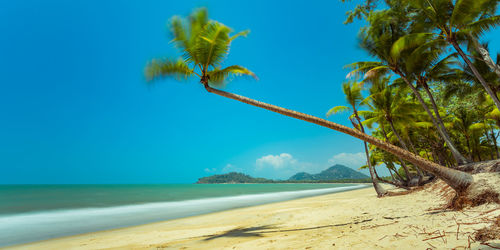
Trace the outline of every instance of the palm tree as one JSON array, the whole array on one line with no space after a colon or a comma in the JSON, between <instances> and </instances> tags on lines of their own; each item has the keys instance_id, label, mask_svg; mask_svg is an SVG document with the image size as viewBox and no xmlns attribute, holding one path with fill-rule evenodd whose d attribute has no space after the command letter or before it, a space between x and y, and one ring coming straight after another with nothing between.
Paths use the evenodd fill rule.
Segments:
<instances>
[{"instance_id":1,"label":"palm tree","mask_svg":"<svg viewBox=\"0 0 500 250\"><path fill-rule=\"evenodd\" d=\"M361 103L368 106L371 110L367 111L360 111L360 112L366 120L364 122L367 126L372 127L375 122L380 124L382 131L387 142L388 140L387 135L383 126L386 121L389 125L390 129L402 148L409 151L407 145L396 128L395 123L401 121L414 123L412 115L416 107L414 104L407 101L403 98L403 94L400 88L394 93L392 88L388 85L389 78L385 77L385 78L374 80L370 91L370 95ZM410 172L404 161L400 161L403 168L408 179L408 184L412 177Z\"/></svg>"},{"instance_id":2,"label":"palm tree","mask_svg":"<svg viewBox=\"0 0 500 250\"><path fill-rule=\"evenodd\" d=\"M421 15L417 16L417 22L433 28L430 33L423 32L410 34L402 38L399 42L402 46L425 40L438 44L448 43L455 49L463 60L470 68L475 76L493 100L496 106L500 109L500 100L489 84L480 73L469 59L467 54L461 49L460 44L468 42L468 36L477 39L485 32L500 24L500 16L495 16L483 17L485 10L489 10L493 5L496 9L497 1L493 0L458 0L454 1L446 0L416 0L409 3L420 10Z\"/></svg>"},{"instance_id":3,"label":"palm tree","mask_svg":"<svg viewBox=\"0 0 500 250\"><path fill-rule=\"evenodd\" d=\"M435 124L439 133L448 144L452 154L456 155L455 159L459 159L458 164L468 162L459 151L452 140L446 127L435 99L430 87L429 82L432 82L441 84L459 79L454 68L450 66L458 64L455 60L456 54L451 54L444 58L439 58L438 55L442 53L441 49L428 44L424 44L412 50L409 48L399 48L399 53L407 49L411 50L405 61L405 71L417 82L417 88L420 87L424 90L431 104L431 106L434 112L434 116L429 116L435 119ZM399 44L396 42L392 49L398 48Z\"/></svg>"},{"instance_id":4,"label":"palm tree","mask_svg":"<svg viewBox=\"0 0 500 250\"><path fill-rule=\"evenodd\" d=\"M238 36L247 34L248 32L239 33L230 37L231 29L220 23L208 19L206 10L202 9L196 11L190 16L187 24L183 23L181 19L176 17L172 19L171 25L175 43L184 54L184 59L173 60L167 59L154 60L146 66L146 76L148 80L155 80L167 77L174 77L178 79L186 79L194 75L198 77L200 82L208 92L284 115L312 123L338 131L352 136L374 145L432 173L442 179L460 194L464 193L473 182L472 175L456 170L447 168L427 160L408 151L351 128L303 113L262 102L239 95L213 88L213 84L217 85L224 82L229 75L250 75L256 77L251 71L241 66L230 66L223 69L219 68L228 51L231 42Z\"/></svg>"},{"instance_id":5,"label":"palm tree","mask_svg":"<svg viewBox=\"0 0 500 250\"><path fill-rule=\"evenodd\" d=\"M358 109L363 99L361 92L362 88L357 82L345 82L342 86L343 91L346 97L346 101L350 104L351 107L343 106L337 106L333 108L328 111L327 116L341 112L348 111L352 112L352 116L357 120L353 121L350 117L354 127L361 131L362 133L366 133L364 127L362 124L361 119L358 113ZM364 148L367 160L367 164L374 188L379 198L387 194L387 192L378 182L374 170L374 168L371 163L369 150L366 142L364 142Z\"/></svg>"},{"instance_id":6,"label":"palm tree","mask_svg":"<svg viewBox=\"0 0 500 250\"><path fill-rule=\"evenodd\" d=\"M363 72L365 79L369 80L391 72L399 76L405 82L429 116L438 131L453 155L458 164L463 164L469 162L456 148L454 144L446 134L438 123L425 101L417 89L410 80L408 75L405 71L405 59L409 59L400 53L394 53L395 45L400 45L395 43L407 34L405 30L410 29L409 24L408 11L404 4L398 2L392 6L387 10L376 11L370 14L368 18L369 26L363 28L360 34L360 46L373 56L381 61L361 62L355 62L345 67L352 69L348 76L357 75ZM412 46L401 46L407 48Z\"/></svg>"}]
</instances>

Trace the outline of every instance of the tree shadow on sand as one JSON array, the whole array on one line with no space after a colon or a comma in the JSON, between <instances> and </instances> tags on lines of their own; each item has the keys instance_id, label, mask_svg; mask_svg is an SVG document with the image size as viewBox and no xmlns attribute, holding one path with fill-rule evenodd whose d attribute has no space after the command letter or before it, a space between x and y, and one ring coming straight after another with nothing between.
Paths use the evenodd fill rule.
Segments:
<instances>
[{"instance_id":1,"label":"tree shadow on sand","mask_svg":"<svg viewBox=\"0 0 500 250\"><path fill-rule=\"evenodd\" d=\"M224 232L220 234L208 235L206 236L210 236L203 241L207 241L219 238L226 237L263 237L262 233L266 233L269 231L263 231L261 230L274 229L275 227L268 225L264 226L263 226L244 228L237 228Z\"/></svg>"},{"instance_id":2,"label":"tree shadow on sand","mask_svg":"<svg viewBox=\"0 0 500 250\"><path fill-rule=\"evenodd\" d=\"M367 219L365 220L348 223L336 224L332 224L320 226L303 228L287 229L279 229L275 226L269 225L254 227L243 228L241 227L230 230L219 234L207 235L202 237L208 237L202 240L207 241L219 238L228 237L263 237L263 234L274 233L286 232L301 231L318 229L330 227L336 227L349 225L353 225L368 222L374 219Z\"/></svg>"}]
</instances>

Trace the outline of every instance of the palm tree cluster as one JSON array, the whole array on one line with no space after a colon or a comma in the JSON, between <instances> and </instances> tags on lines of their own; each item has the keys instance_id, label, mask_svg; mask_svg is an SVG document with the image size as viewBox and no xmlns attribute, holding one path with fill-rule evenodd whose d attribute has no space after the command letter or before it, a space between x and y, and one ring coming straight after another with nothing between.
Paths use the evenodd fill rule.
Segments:
<instances>
[{"instance_id":1,"label":"palm tree cluster","mask_svg":"<svg viewBox=\"0 0 500 250\"><path fill-rule=\"evenodd\" d=\"M454 54L447 55L447 47L457 44L459 49L471 37L478 40L481 33L497 24L498 18L491 15L492 11L466 12L474 8L485 9L486 3L457 8L463 18L454 17L454 4L440 6L446 13L429 11L430 3L451 1L387 1L388 9L374 11L375 0L366 1L373 5L364 9L360 17L366 17L368 25L360 31L360 45L378 60L370 62L357 62L347 66L351 71L350 76L359 78L342 86L350 107L335 107L328 114L344 111L352 111L351 121L354 129L324 119L224 91L220 89L232 76L248 75L257 78L253 72L242 66L237 65L222 67L234 38L248 35L248 30L233 35L229 27L208 18L207 9L197 9L188 18L173 17L170 22L170 33L174 43L183 56L177 59L169 58L155 59L146 64L145 75L150 83L165 78L186 79L197 76L199 82L208 92L287 116L309 122L353 136L365 142L365 151L375 190L380 197L387 192L379 185L375 166L384 163L394 177L391 183L401 186L410 186L415 176L419 184L431 175L443 180L461 196L465 196L469 188L475 185L472 175L452 168L453 166L478 159L483 160L497 157L496 142L500 113L495 106L495 101L484 88L484 81L493 92L499 90L498 79L491 67L482 57L488 46L480 45L483 50L469 55L462 51L466 58L465 63L461 63L458 56ZM438 31L442 24L446 26L447 35ZM366 91L370 93L365 99L362 95ZM475 51L473 46L469 46L470 51ZM482 112L468 110L468 107ZM477 25L482 20L490 20Z\"/></svg>"},{"instance_id":2,"label":"palm tree cluster","mask_svg":"<svg viewBox=\"0 0 500 250\"><path fill-rule=\"evenodd\" d=\"M350 70L348 77L357 79L344 84L343 90L349 103L355 102L358 106L353 115L364 119L357 119L355 127L368 127L373 136L399 146L404 149L438 164L450 168L476 161L492 160L499 158L497 139L500 133L500 102L497 95L500 90L500 55L493 61L488 50L488 46L479 42L485 32L500 24L500 16L496 15L498 0L412 0L408 1L396 0L385 0L383 9L375 9L377 1L367 1L355 9L358 13L357 17L366 21L366 25L359 31L359 46L376 60L351 63L345 67ZM418 166L371 146L367 166L384 165L390 172L393 184L400 186L408 186L421 183L434 176ZM354 12L350 12L347 22L352 22ZM354 101L352 93L345 89L358 91ZM362 88L366 94L366 98L362 98ZM339 110L334 108L329 113ZM359 12L362 8L367 11Z\"/></svg>"}]
</instances>

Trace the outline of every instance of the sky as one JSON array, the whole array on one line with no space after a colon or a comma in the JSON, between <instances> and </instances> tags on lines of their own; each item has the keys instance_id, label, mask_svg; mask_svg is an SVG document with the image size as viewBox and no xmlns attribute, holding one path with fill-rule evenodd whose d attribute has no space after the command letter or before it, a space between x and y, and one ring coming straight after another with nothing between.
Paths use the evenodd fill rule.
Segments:
<instances>
[{"instance_id":1,"label":"sky","mask_svg":"<svg viewBox=\"0 0 500 250\"><path fill-rule=\"evenodd\" d=\"M211 19L217 20L238 31L250 29L248 37L235 39L225 65L239 64L247 67L257 74L260 79L239 78L232 81L224 90L324 118L327 111L333 106L346 105L341 85L346 75L343 65L369 59L357 45L356 35L362 23L344 25L345 13L352 5L334 1L292 1L283 4L279 1L259 0L177 1L163 0L131 1L65 0L24 1L2 1L0 9L0 152L0 184L186 183L194 183L199 177L236 171L258 177L285 179L300 171L317 173L335 164L342 164L355 169L365 164L362 142L335 131L207 93L196 79L183 82L168 79L159 81L153 86L147 85L143 74L145 65L153 58L180 57L180 53L173 48L167 27L168 19L175 15L187 16L196 7L208 7ZM347 115L335 115L329 120L350 126Z\"/></svg>"}]
</instances>

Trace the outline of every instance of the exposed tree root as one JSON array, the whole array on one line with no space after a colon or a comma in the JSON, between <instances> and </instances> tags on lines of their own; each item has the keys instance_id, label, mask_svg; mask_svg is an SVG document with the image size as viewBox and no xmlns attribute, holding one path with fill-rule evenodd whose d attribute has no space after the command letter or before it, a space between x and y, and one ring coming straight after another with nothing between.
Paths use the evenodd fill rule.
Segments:
<instances>
[{"instance_id":1,"label":"exposed tree root","mask_svg":"<svg viewBox=\"0 0 500 250\"><path fill-rule=\"evenodd\" d=\"M473 207L482 205L488 203L496 203L500 204L499 194L493 191L487 190L480 194L472 197L465 195L456 195L448 204L447 208L456 210L460 210L466 207Z\"/></svg>"}]
</instances>

